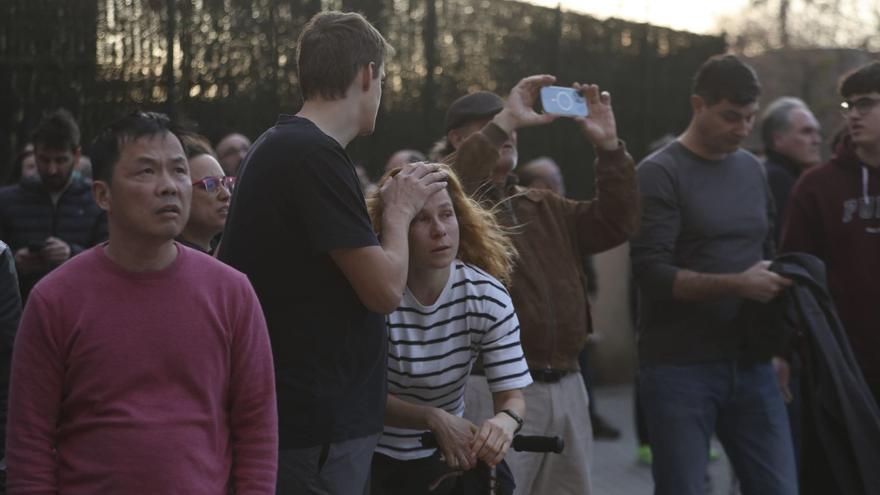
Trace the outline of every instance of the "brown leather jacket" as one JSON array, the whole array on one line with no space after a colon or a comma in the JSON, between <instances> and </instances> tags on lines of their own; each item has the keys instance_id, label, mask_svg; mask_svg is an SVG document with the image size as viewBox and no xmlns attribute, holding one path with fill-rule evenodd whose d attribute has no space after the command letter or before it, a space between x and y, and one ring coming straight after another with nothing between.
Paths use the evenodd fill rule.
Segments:
<instances>
[{"instance_id":1,"label":"brown leather jacket","mask_svg":"<svg viewBox=\"0 0 880 495\"><path fill-rule=\"evenodd\" d=\"M597 198L590 201L577 201L566 199L549 191L518 187L514 176L509 177L504 191L487 181L498 160L498 148L506 139L506 133L491 122L481 131L470 136L447 161L459 175L468 193L492 205L502 201L496 211L502 225L516 227L512 237L519 254L512 282L509 288L521 327L521 342L530 369L579 370L578 357L591 330L590 310L585 287L584 258L621 244L636 232L640 216L638 191L634 163L622 144L616 151L597 150L598 157L596 166Z\"/></svg>"}]
</instances>

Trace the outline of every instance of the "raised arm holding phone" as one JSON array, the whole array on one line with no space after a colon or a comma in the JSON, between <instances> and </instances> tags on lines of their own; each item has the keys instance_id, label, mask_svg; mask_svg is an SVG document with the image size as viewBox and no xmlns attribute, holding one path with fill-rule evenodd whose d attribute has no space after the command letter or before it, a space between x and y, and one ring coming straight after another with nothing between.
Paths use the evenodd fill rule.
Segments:
<instances>
[{"instance_id":1,"label":"raised arm holding phone","mask_svg":"<svg viewBox=\"0 0 880 495\"><path fill-rule=\"evenodd\" d=\"M590 494L591 428L586 412L588 403L577 360L591 327L582 258L624 243L637 228L639 208L634 164L618 137L610 94L591 84L572 84L572 88L585 99L590 115L572 118L596 151L595 171L597 198L587 201L572 201L548 191L519 187L511 173L517 162L516 133L518 128L549 123L561 117L536 110L542 88L556 83L552 75L535 75L522 79L504 100L489 92L477 92L458 99L449 108L446 119L448 149L455 152L445 159L460 176L469 194L491 207L501 225L516 228L511 238L519 254L509 289L520 324L521 343L534 383L523 391L529 413L521 432L525 435L562 435L567 447L561 455L535 456L509 452L506 457L517 484L516 493ZM486 377L472 375L467 384L465 417L477 424L494 413Z\"/></svg>"}]
</instances>

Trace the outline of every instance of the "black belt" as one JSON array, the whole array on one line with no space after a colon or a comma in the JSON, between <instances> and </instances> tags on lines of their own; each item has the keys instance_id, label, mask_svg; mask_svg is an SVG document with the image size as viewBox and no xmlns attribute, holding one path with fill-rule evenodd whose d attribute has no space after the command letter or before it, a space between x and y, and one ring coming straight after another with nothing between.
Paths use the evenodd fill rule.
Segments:
<instances>
[{"instance_id":1,"label":"black belt","mask_svg":"<svg viewBox=\"0 0 880 495\"><path fill-rule=\"evenodd\" d=\"M531 369L530 371L533 381L541 383L555 383L560 381L565 376L575 371L551 369Z\"/></svg>"}]
</instances>

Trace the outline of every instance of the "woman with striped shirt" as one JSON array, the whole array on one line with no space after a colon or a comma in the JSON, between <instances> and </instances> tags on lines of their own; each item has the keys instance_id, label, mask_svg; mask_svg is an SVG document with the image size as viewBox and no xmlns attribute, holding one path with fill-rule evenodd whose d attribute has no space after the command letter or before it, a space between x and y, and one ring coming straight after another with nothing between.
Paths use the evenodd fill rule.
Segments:
<instances>
[{"instance_id":1,"label":"woman with striped shirt","mask_svg":"<svg viewBox=\"0 0 880 495\"><path fill-rule=\"evenodd\" d=\"M515 255L513 246L492 215L466 196L457 177L449 168L442 167L449 176L447 189L434 194L411 223L409 233L409 266L406 291L397 310L388 316L388 397L384 430L374 455L371 493L375 495L428 493L429 482L445 469L436 450L420 446L419 437L425 431L434 432L444 462L453 469L469 470L480 460L492 467L501 462L525 414L525 405L521 391L531 380L519 341L519 325L509 296L501 281L509 281ZM465 386L472 367L479 358L490 386L497 415L476 426L463 418ZM382 188L397 172L391 171L380 181L379 190L371 199L369 208L374 225L381 238ZM455 484L448 479L434 494L444 493Z\"/></svg>"}]
</instances>

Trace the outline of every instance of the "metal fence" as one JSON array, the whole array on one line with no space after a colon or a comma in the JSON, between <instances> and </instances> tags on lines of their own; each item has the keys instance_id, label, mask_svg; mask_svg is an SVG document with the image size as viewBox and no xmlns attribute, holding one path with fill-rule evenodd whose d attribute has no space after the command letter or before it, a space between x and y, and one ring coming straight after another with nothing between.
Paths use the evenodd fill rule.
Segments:
<instances>
[{"instance_id":1,"label":"metal fence","mask_svg":"<svg viewBox=\"0 0 880 495\"><path fill-rule=\"evenodd\" d=\"M198 125L209 138L235 128L253 138L272 125L278 113L294 113L300 105L295 67L295 46L300 30L311 15L322 9L361 10L386 36L397 52L387 62L388 81L375 136L353 142L349 151L375 175L391 152L402 147L426 149L442 134L445 107L456 97L472 90L487 89L504 94L525 74L554 73L561 84L592 81L612 92L620 133L636 156L642 154L650 141L664 133L681 131L689 118L688 98L691 77L705 57L726 50L723 39L612 19L603 21L584 15L507 0L6 0L0 4L0 154L7 158L25 142L31 128L45 111L63 105L78 117L86 140L111 119L135 108L161 110ZM559 122L543 128L525 130L520 137L521 159L547 154L559 160L574 196L592 195L592 151L570 122Z\"/></svg>"}]
</instances>

